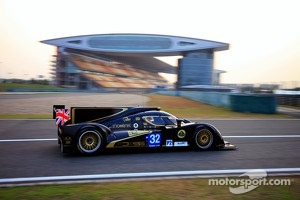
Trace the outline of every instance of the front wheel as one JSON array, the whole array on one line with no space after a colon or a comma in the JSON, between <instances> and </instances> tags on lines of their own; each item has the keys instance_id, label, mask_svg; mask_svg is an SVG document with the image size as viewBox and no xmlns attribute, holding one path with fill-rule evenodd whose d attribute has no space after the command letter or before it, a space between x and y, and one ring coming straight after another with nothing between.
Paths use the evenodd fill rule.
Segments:
<instances>
[{"instance_id":1,"label":"front wheel","mask_svg":"<svg viewBox=\"0 0 300 200\"><path fill-rule=\"evenodd\" d=\"M93 154L97 153L104 147L104 143L103 136L97 130L91 129L86 129L82 131L81 132L77 142L77 146L79 151L85 154Z\"/></svg>"},{"instance_id":2,"label":"front wheel","mask_svg":"<svg viewBox=\"0 0 300 200\"><path fill-rule=\"evenodd\" d=\"M213 146L214 140L214 136L212 132L208 129L207 128L203 128L196 132L195 137L195 142L197 149L203 150L207 150L212 148Z\"/></svg>"}]
</instances>

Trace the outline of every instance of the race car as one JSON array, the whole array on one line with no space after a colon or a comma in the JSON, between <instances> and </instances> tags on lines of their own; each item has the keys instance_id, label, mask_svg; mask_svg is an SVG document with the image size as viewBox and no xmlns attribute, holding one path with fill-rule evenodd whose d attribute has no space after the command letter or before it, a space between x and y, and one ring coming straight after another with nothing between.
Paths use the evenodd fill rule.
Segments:
<instances>
[{"instance_id":1,"label":"race car","mask_svg":"<svg viewBox=\"0 0 300 200\"><path fill-rule=\"evenodd\" d=\"M163 148L186 147L192 147L198 150L225 149L236 149L236 146L224 141L221 134L217 128L210 124L193 122L185 119L180 119L169 113L164 111L157 107L72 107L66 110L64 105L53 105L53 118L56 118L56 123L58 126L58 142L62 153L75 152L79 152L87 155L91 155L100 153L107 149L116 148Z\"/></svg>"}]
</instances>

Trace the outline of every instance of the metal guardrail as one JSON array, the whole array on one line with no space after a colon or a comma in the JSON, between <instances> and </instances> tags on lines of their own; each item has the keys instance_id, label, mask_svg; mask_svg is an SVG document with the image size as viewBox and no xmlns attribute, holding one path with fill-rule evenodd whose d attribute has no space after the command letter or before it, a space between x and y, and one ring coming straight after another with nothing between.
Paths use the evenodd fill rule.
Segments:
<instances>
[{"instance_id":1,"label":"metal guardrail","mask_svg":"<svg viewBox=\"0 0 300 200\"><path fill-rule=\"evenodd\" d=\"M291 106L300 107L300 95L276 95L277 104L280 105L284 105Z\"/></svg>"}]
</instances>

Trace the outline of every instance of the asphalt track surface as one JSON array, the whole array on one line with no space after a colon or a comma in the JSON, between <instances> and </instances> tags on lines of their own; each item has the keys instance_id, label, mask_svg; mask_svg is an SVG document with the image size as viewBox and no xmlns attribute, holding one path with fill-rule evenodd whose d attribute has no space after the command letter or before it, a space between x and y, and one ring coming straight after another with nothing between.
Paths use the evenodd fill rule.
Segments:
<instances>
[{"instance_id":1,"label":"asphalt track surface","mask_svg":"<svg viewBox=\"0 0 300 200\"><path fill-rule=\"evenodd\" d=\"M0 179L10 178L31 177L63 176L128 173L155 172L189 171L200 170L252 169L281 168L300 168L300 119L264 119L234 120L201 120L193 119L193 121L200 121L210 123L216 126L222 133L224 138L237 146L238 150L218 151L195 151L187 149L171 150L166 151L162 150L142 151L117 151L107 152L102 155L90 157L75 155L61 155L56 139L56 128L53 120L0 120ZM31 139L46 139L35 141ZM19 141L16 139L29 139Z\"/></svg>"}]
</instances>

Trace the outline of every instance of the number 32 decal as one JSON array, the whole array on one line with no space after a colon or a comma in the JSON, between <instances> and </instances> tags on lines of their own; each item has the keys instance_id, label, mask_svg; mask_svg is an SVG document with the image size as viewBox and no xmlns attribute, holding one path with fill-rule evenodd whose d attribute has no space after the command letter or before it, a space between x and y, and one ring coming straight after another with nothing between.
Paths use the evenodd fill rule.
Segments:
<instances>
[{"instance_id":1,"label":"number 32 decal","mask_svg":"<svg viewBox=\"0 0 300 200\"><path fill-rule=\"evenodd\" d=\"M148 146L151 147L159 147L161 143L161 135L160 133L157 133L153 134L149 134L147 138L148 140Z\"/></svg>"}]
</instances>

